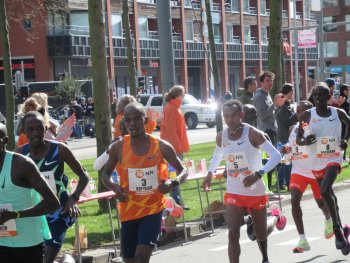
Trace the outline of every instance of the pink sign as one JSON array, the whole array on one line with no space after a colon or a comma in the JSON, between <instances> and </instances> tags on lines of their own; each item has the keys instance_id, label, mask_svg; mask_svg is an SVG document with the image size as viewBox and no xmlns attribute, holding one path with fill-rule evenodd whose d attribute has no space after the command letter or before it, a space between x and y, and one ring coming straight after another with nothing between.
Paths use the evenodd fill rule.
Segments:
<instances>
[{"instance_id":1,"label":"pink sign","mask_svg":"<svg viewBox=\"0 0 350 263\"><path fill-rule=\"evenodd\" d=\"M316 29L314 28L310 29L307 29L298 31L298 48L312 48L317 46L316 35Z\"/></svg>"}]
</instances>

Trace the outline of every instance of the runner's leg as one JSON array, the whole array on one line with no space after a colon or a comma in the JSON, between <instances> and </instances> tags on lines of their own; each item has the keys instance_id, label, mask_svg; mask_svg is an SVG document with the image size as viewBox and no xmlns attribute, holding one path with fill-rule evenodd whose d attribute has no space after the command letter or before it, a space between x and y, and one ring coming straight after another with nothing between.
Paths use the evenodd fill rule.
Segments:
<instances>
[{"instance_id":1,"label":"runner's leg","mask_svg":"<svg viewBox=\"0 0 350 263\"><path fill-rule=\"evenodd\" d=\"M253 225L259 248L261 252L263 258L263 262L268 262L267 243L267 217L266 208L262 208L264 209L252 209L251 212L252 217L253 221Z\"/></svg>"},{"instance_id":2,"label":"runner's leg","mask_svg":"<svg viewBox=\"0 0 350 263\"><path fill-rule=\"evenodd\" d=\"M229 241L228 248L228 252L230 263L238 263L241 250L240 249L239 239L240 237L240 229L244 214L244 209L245 208L232 205L226 204L227 217L227 221L229 233L228 235Z\"/></svg>"}]
</instances>

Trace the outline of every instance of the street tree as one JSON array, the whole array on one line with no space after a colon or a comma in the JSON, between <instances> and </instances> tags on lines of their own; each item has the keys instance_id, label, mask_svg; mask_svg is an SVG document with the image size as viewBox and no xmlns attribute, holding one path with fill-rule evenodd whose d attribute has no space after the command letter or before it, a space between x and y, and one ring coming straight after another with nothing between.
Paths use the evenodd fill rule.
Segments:
<instances>
[{"instance_id":1,"label":"street tree","mask_svg":"<svg viewBox=\"0 0 350 263\"><path fill-rule=\"evenodd\" d=\"M69 103L77 98L82 97L83 97L83 93L82 93L80 84L77 80L71 77L65 77L65 78L61 80L61 82L57 85L56 90L57 93L65 103Z\"/></svg>"},{"instance_id":2,"label":"street tree","mask_svg":"<svg viewBox=\"0 0 350 263\"><path fill-rule=\"evenodd\" d=\"M6 12L6 0L0 0L0 27L1 41L3 61L5 86L6 108L7 129L8 133L9 141L7 148L10 150L14 150L15 148L14 119L14 95L12 83L12 76L11 61L10 46L9 37L8 24Z\"/></svg>"},{"instance_id":3,"label":"street tree","mask_svg":"<svg viewBox=\"0 0 350 263\"><path fill-rule=\"evenodd\" d=\"M269 71L273 72L276 76L274 82L273 87L271 91L271 96L274 97L274 96L282 86L283 75L284 69L282 66L283 53L282 52L282 20L283 0L275 0L270 2L270 22L269 33L268 56L268 65Z\"/></svg>"},{"instance_id":4,"label":"street tree","mask_svg":"<svg viewBox=\"0 0 350 263\"><path fill-rule=\"evenodd\" d=\"M103 20L103 0L88 0L88 6L91 52L93 88L93 93L95 109L96 128L97 155L100 155L108 148L111 141L111 122L109 90L108 83L106 51L105 34L105 26ZM98 192L103 192L108 190L101 181L101 170L98 177ZM99 203L101 211L107 211L107 200L102 199Z\"/></svg>"},{"instance_id":5,"label":"street tree","mask_svg":"<svg viewBox=\"0 0 350 263\"><path fill-rule=\"evenodd\" d=\"M130 86L130 93L135 96L137 95L136 88L136 74L134 56L134 50L132 45L132 41L130 28L129 13L129 1L127 0L123 0L123 12L122 16L123 20L123 24L125 28L125 37L127 49L128 65L129 84Z\"/></svg>"},{"instance_id":6,"label":"street tree","mask_svg":"<svg viewBox=\"0 0 350 263\"><path fill-rule=\"evenodd\" d=\"M214 82L215 97L218 104L217 108L216 109L216 128L217 132L223 131L223 127L221 111L222 98L223 100L221 89L217 58L216 56L216 52L214 36L212 19L211 10L211 5L210 0L205 0L206 17L207 19L208 33L210 50L211 60L211 69L213 74Z\"/></svg>"}]
</instances>

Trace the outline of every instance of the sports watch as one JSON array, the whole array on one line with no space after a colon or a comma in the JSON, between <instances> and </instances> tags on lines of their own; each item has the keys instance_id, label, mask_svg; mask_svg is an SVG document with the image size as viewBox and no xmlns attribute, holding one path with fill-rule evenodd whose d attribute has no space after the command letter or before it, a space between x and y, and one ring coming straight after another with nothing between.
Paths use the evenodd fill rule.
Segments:
<instances>
[{"instance_id":1,"label":"sports watch","mask_svg":"<svg viewBox=\"0 0 350 263\"><path fill-rule=\"evenodd\" d=\"M266 172L262 169L261 168L258 172L258 173L260 177L260 180L262 178L265 173Z\"/></svg>"}]
</instances>

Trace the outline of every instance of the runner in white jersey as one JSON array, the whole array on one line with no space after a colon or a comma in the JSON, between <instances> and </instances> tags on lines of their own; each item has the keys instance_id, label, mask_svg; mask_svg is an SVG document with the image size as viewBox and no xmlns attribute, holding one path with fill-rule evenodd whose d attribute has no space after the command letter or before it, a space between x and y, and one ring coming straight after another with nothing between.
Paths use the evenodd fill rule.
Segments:
<instances>
[{"instance_id":1,"label":"runner in white jersey","mask_svg":"<svg viewBox=\"0 0 350 263\"><path fill-rule=\"evenodd\" d=\"M310 162L312 171L316 178L320 186L322 196L325 201L333 222L333 228L335 236L336 249L341 249L343 254L348 254L350 249L347 239L349 234L348 228L343 228L341 222L335 194L332 188L337 176L341 172L342 158L343 154L342 150L346 148L349 137L349 131L350 119L344 111L327 105L328 100L331 96L327 84L322 82L317 84L312 93L312 97L316 107L306 111L301 115L299 127L296 140L298 145L308 145L310 157L312 161ZM302 128L302 122L308 123L311 134L304 138L304 131ZM346 126L345 138L341 138L341 120Z\"/></svg>"},{"instance_id":2,"label":"runner in white jersey","mask_svg":"<svg viewBox=\"0 0 350 263\"><path fill-rule=\"evenodd\" d=\"M315 177L312 173L310 166L311 159L309 157L307 146L300 146L296 144L297 131L299 125L297 124L290 127L289 143L290 147L285 147L283 150L287 153L291 153L292 168L289 188L291 195L292 214L300 238L297 245L293 249L293 253L301 253L310 250L310 247L305 235L301 207L300 205L301 199L308 185L310 185L316 202L318 206L326 217L324 235L327 240L333 236L333 227L331 218L324 201L321 196L320 189ZM303 112L313 107L312 103L308 101L301 101L297 107L297 116L298 120Z\"/></svg>"},{"instance_id":3,"label":"runner in white jersey","mask_svg":"<svg viewBox=\"0 0 350 263\"><path fill-rule=\"evenodd\" d=\"M219 164L223 156L225 157L227 172L227 182L225 200L227 215L227 220L229 231L229 241L228 250L230 263L239 262L240 249L239 240L241 223L243 219L245 209L251 214L256 237L261 252L263 257L263 262L268 262L267 247L267 239L266 206L267 198L265 185L261 179L263 175L271 170L280 162L281 156L279 152L265 138L262 132L247 124L240 122L243 116L242 105L238 100L231 100L224 103L222 109L225 122L228 127L217 134L216 141L217 145L213 155L208 173L203 183L203 187L206 191L210 190L211 179L214 171ZM261 148L269 154L270 158L266 165L262 167L261 154L259 148ZM276 228L285 226L285 217L279 216L276 208L272 213L278 217Z\"/></svg>"}]
</instances>

